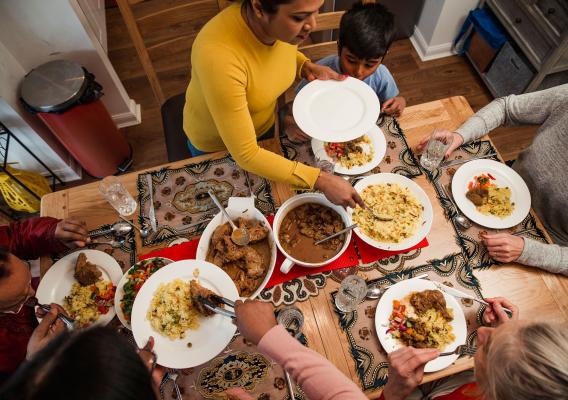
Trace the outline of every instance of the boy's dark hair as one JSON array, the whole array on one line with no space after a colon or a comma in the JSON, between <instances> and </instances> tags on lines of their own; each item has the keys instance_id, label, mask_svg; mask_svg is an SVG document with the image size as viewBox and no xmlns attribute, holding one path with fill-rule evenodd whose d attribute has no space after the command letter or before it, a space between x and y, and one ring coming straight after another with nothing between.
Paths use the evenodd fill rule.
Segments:
<instances>
[{"instance_id":1,"label":"boy's dark hair","mask_svg":"<svg viewBox=\"0 0 568 400\"><path fill-rule=\"evenodd\" d=\"M9 254L8 250L4 247L0 245L0 280L2 280L10 275L10 273L6 266L6 262L8 261Z\"/></svg>"},{"instance_id":2,"label":"boy's dark hair","mask_svg":"<svg viewBox=\"0 0 568 400\"><path fill-rule=\"evenodd\" d=\"M384 56L394 39L395 33L394 16L386 7L381 4L369 3L363 4L359 1L353 5L351 9L346 12L341 19L340 23L339 38L338 44L340 49L345 47L356 56L361 59L365 59L380 58Z\"/></svg>"},{"instance_id":3,"label":"boy's dark hair","mask_svg":"<svg viewBox=\"0 0 568 400\"><path fill-rule=\"evenodd\" d=\"M22 365L0 391L0 400L72 400L76 399L87 400L156 400L153 388L151 375L132 345L123 337L111 329L103 327L96 327L88 329L62 333L55 338L31 360Z\"/></svg>"}]
</instances>

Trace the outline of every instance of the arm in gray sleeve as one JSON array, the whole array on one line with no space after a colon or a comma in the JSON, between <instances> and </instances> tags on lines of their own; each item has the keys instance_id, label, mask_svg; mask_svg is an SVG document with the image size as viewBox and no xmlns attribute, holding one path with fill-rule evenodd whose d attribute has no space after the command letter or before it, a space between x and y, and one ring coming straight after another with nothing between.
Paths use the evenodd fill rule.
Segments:
<instances>
[{"instance_id":1,"label":"arm in gray sleeve","mask_svg":"<svg viewBox=\"0 0 568 400\"><path fill-rule=\"evenodd\" d=\"M568 247L564 247L554 244L545 244L532 239L523 238L524 242L523 252L516 262L526 265L540 268L553 273L558 273L568 275Z\"/></svg>"},{"instance_id":2,"label":"arm in gray sleeve","mask_svg":"<svg viewBox=\"0 0 568 400\"><path fill-rule=\"evenodd\" d=\"M513 95L496 99L480 110L455 131L464 138L464 143L480 138L494 129L501 126L522 125L540 125L550 116L559 105L568 101L568 84L541 91L529 93L521 95Z\"/></svg>"}]
</instances>

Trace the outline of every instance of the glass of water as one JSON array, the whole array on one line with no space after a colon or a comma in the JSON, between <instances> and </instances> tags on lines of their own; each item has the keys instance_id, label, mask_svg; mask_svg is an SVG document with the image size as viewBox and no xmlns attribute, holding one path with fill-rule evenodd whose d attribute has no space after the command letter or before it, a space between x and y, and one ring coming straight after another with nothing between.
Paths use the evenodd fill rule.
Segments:
<instances>
[{"instance_id":1,"label":"glass of water","mask_svg":"<svg viewBox=\"0 0 568 400\"><path fill-rule=\"evenodd\" d=\"M453 136L447 134L447 131L436 129L430 137L420 160L420 163L422 167L430 171L438 167L444 158L446 152L453 142Z\"/></svg>"},{"instance_id":2,"label":"glass of water","mask_svg":"<svg viewBox=\"0 0 568 400\"><path fill-rule=\"evenodd\" d=\"M337 293L335 299L335 304L338 309L343 312L351 312L355 310L360 302L365 298L367 291L367 286L364 279L357 275L350 275L343 280Z\"/></svg>"},{"instance_id":3,"label":"glass of water","mask_svg":"<svg viewBox=\"0 0 568 400\"><path fill-rule=\"evenodd\" d=\"M112 206L117 210L119 214L126 217L132 215L136 211L137 205L136 201L116 176L107 176L99 183L99 191Z\"/></svg>"}]
</instances>

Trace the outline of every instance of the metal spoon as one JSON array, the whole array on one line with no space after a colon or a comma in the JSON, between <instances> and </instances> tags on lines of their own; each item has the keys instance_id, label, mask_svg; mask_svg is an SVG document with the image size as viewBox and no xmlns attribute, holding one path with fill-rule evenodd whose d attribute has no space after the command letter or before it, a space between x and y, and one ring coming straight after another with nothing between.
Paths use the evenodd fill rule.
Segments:
<instances>
[{"instance_id":1,"label":"metal spoon","mask_svg":"<svg viewBox=\"0 0 568 400\"><path fill-rule=\"evenodd\" d=\"M141 229L137 226L123 217L124 216L119 215L120 220L121 219L134 228L139 231L140 235L142 238L146 238L149 234L149 231L146 229Z\"/></svg>"},{"instance_id":2,"label":"metal spoon","mask_svg":"<svg viewBox=\"0 0 568 400\"><path fill-rule=\"evenodd\" d=\"M320 240L315 242L314 245L318 245L328 240L341 235L351 230L356 228L359 225L355 223L340 231L324 238Z\"/></svg>"},{"instance_id":3,"label":"metal spoon","mask_svg":"<svg viewBox=\"0 0 568 400\"><path fill-rule=\"evenodd\" d=\"M372 284L367 287L366 299L375 299L379 298L382 294L383 293L383 289L377 284Z\"/></svg>"},{"instance_id":4,"label":"metal spoon","mask_svg":"<svg viewBox=\"0 0 568 400\"><path fill-rule=\"evenodd\" d=\"M228 220L232 228L231 238L234 243L240 246L246 246L250 241L250 234L246 228L241 228L237 227L230 217L221 203L212 190L211 189L207 192L212 199L215 204Z\"/></svg>"},{"instance_id":5,"label":"metal spoon","mask_svg":"<svg viewBox=\"0 0 568 400\"><path fill-rule=\"evenodd\" d=\"M131 232L133 228L129 225L123 222L118 222L114 224L110 227L111 228L98 232L92 233L89 235L91 238L100 236L105 235L111 233L117 236L125 236Z\"/></svg>"},{"instance_id":6,"label":"metal spoon","mask_svg":"<svg viewBox=\"0 0 568 400\"><path fill-rule=\"evenodd\" d=\"M105 245L109 245L114 248L118 248L122 247L125 241L126 240L112 240L108 241L92 241L91 244Z\"/></svg>"},{"instance_id":7,"label":"metal spoon","mask_svg":"<svg viewBox=\"0 0 568 400\"><path fill-rule=\"evenodd\" d=\"M466 230L472 227L472 222L468 219L461 213L454 200L450 189L446 190L446 188L442 185L440 185L441 190L443 195L449 199L456 208L456 215L451 219L460 230Z\"/></svg>"}]
</instances>

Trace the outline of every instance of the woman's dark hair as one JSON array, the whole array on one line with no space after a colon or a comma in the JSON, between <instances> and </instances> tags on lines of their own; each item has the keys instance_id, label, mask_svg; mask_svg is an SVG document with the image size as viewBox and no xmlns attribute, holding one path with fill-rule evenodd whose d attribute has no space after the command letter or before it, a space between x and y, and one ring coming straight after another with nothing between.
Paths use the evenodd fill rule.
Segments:
<instances>
[{"instance_id":1,"label":"woman's dark hair","mask_svg":"<svg viewBox=\"0 0 568 400\"><path fill-rule=\"evenodd\" d=\"M363 59L379 58L385 55L393 40L395 35L394 16L386 7L380 4L356 2L343 16L340 22L339 39L339 48L345 47L358 58Z\"/></svg>"},{"instance_id":2,"label":"woman's dark hair","mask_svg":"<svg viewBox=\"0 0 568 400\"><path fill-rule=\"evenodd\" d=\"M282 4L287 4L291 2L293 0L259 0L260 3L263 10L264 11L268 14L276 14L278 10L278 7ZM252 5L252 0L245 0L245 4L246 2L249 7Z\"/></svg>"},{"instance_id":3,"label":"woman's dark hair","mask_svg":"<svg viewBox=\"0 0 568 400\"><path fill-rule=\"evenodd\" d=\"M21 366L0 392L0 400L46 400L50 399L67 400L75 399L90 400L156 400L150 373L135 350L135 346L110 328L95 327L87 330L63 333L53 340L30 361Z\"/></svg>"}]
</instances>

